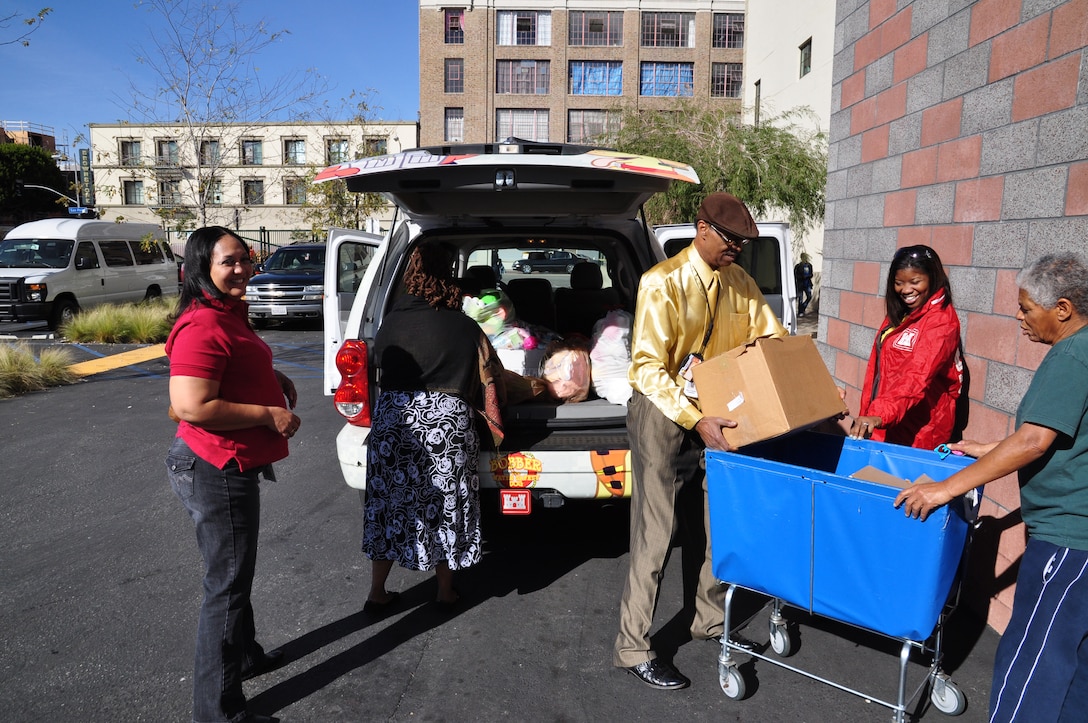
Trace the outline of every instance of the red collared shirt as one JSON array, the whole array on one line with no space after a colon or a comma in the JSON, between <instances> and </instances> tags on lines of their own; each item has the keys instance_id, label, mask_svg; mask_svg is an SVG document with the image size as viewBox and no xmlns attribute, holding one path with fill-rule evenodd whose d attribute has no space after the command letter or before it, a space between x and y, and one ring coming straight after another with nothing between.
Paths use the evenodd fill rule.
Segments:
<instances>
[{"instance_id":1,"label":"red collared shirt","mask_svg":"<svg viewBox=\"0 0 1088 723\"><path fill-rule=\"evenodd\" d=\"M212 300L209 305L195 304L179 316L165 345L171 376L187 376L218 381L219 398L231 402L286 407L283 391L273 369L271 348L248 326L245 301L227 300ZM226 431L211 431L181 420L177 433L198 456L221 469L232 459L237 460L241 472L258 468L288 456L288 440L265 425Z\"/></svg>"}]
</instances>

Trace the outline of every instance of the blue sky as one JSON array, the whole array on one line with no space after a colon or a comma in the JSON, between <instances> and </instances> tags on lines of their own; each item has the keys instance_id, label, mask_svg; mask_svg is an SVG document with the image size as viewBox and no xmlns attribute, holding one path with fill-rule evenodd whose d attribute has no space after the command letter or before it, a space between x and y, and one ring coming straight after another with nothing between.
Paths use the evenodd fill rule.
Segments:
<instances>
[{"instance_id":1,"label":"blue sky","mask_svg":"<svg viewBox=\"0 0 1088 723\"><path fill-rule=\"evenodd\" d=\"M1 0L0 18L17 11L25 19L47 5L54 10L30 39L30 46L0 45L0 121L25 121L54 128L58 143L72 143L78 134L87 135L86 124L130 120L127 109L132 100L131 82L152 93L160 84L135 62L137 45L152 49L153 32L163 32L161 16L136 5L136 0ZM375 120L416 120L419 103L418 80L418 3L413 0L236 0L246 24L264 20L270 30L287 30L291 33L258 57L262 75L271 79L315 69L327 82L329 90L325 97L333 106L353 91L369 92L371 106L381 106L370 115ZM22 25L14 22L0 34L0 41L10 39Z\"/></svg>"}]
</instances>

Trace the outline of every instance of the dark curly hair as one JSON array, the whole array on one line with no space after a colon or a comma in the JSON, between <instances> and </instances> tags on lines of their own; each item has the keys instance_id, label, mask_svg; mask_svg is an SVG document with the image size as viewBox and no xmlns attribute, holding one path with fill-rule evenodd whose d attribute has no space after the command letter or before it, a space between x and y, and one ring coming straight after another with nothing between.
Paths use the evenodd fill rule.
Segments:
<instances>
[{"instance_id":1,"label":"dark curly hair","mask_svg":"<svg viewBox=\"0 0 1088 723\"><path fill-rule=\"evenodd\" d=\"M436 243L418 245L410 255L404 276L405 289L409 294L423 298L431 307L457 309L461 308L462 291L454 282L451 269L451 260L445 249Z\"/></svg>"},{"instance_id":2,"label":"dark curly hair","mask_svg":"<svg viewBox=\"0 0 1088 723\"><path fill-rule=\"evenodd\" d=\"M895 281L897 272L904 269L915 269L925 274L929 281L929 295L926 300L944 291L943 309L952 303L952 295L949 278L937 253L927 245L915 245L898 249L893 257L887 278L885 299L887 316L892 323L899 324L911 311L895 291Z\"/></svg>"}]
</instances>

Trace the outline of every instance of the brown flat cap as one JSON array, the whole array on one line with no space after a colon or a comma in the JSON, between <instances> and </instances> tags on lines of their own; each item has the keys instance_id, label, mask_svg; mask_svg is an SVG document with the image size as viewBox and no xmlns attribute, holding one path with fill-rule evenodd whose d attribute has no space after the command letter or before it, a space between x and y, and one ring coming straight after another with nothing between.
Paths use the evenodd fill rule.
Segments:
<instances>
[{"instance_id":1,"label":"brown flat cap","mask_svg":"<svg viewBox=\"0 0 1088 723\"><path fill-rule=\"evenodd\" d=\"M739 237L751 239L757 238L759 234L755 221L744 203L731 194L724 192L718 192L706 196L700 206L696 219L706 221Z\"/></svg>"}]
</instances>

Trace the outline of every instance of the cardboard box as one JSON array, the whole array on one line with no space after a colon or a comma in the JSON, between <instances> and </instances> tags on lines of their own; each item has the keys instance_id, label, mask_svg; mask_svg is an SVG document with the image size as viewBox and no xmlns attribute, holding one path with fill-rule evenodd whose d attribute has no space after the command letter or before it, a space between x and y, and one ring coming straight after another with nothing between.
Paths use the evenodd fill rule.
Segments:
<instances>
[{"instance_id":1,"label":"cardboard box","mask_svg":"<svg viewBox=\"0 0 1088 723\"><path fill-rule=\"evenodd\" d=\"M923 474L913 481L907 478L903 478L886 472L872 465L868 465L849 475L851 478L874 482L902 490L914 484L930 483L934 481L928 475Z\"/></svg>"},{"instance_id":2,"label":"cardboard box","mask_svg":"<svg viewBox=\"0 0 1088 723\"><path fill-rule=\"evenodd\" d=\"M811 337L807 336L792 336L780 338L762 338L703 362L692 369L701 411L707 416L717 416L736 421L738 427L722 429L725 439L734 447L740 447L814 425L847 412L847 408Z\"/></svg>"}]
</instances>

